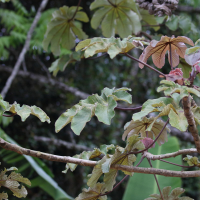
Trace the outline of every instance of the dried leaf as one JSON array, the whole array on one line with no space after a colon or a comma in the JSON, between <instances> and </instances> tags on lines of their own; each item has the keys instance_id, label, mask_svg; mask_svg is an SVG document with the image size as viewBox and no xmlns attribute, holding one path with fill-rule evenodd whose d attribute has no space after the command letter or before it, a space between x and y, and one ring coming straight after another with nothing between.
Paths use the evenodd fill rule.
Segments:
<instances>
[{"instance_id":1,"label":"dried leaf","mask_svg":"<svg viewBox=\"0 0 200 200\"><path fill-rule=\"evenodd\" d=\"M175 190L172 190L171 194L169 194L171 189L171 186L169 186L164 188L163 188L162 192L164 199L165 200L195 200L190 198L191 197L177 197L180 195L185 192L185 190L181 188L178 188L180 187L173 189ZM161 196L157 194L154 194L150 195L151 197L144 200L162 200Z\"/></svg>"},{"instance_id":2,"label":"dried leaf","mask_svg":"<svg viewBox=\"0 0 200 200\"><path fill-rule=\"evenodd\" d=\"M0 200L8 200L8 196L7 193L2 192L1 194L0 192Z\"/></svg>"},{"instance_id":3,"label":"dried leaf","mask_svg":"<svg viewBox=\"0 0 200 200\"><path fill-rule=\"evenodd\" d=\"M154 63L156 67L161 68L164 66L165 62L165 55L168 50L168 57L169 63L171 63L170 54L171 52L172 56L172 63L173 67L176 67L179 63L179 57L180 55L183 59L184 58L186 49L187 49L186 45L183 43L186 43L192 46L194 46L194 44L191 39L188 38L184 36L180 36L176 38L173 35L171 38L166 36L162 36L160 41L152 40L149 46L147 46L142 54L139 59L139 60L144 62L146 63L148 58L151 56L152 56L153 63ZM142 68L145 66L143 64L139 64L139 67ZM170 47L171 45L171 49L170 51Z\"/></svg>"},{"instance_id":4,"label":"dried leaf","mask_svg":"<svg viewBox=\"0 0 200 200\"><path fill-rule=\"evenodd\" d=\"M19 198L26 197L27 195L27 191L25 187L23 186L20 188L19 189L20 184L18 182L24 183L28 185L31 185L31 182L26 178L25 178L20 174L15 172L11 172L11 173L8 177L6 174L7 171L16 170L18 169L14 168L9 168L11 169L6 169L2 171L1 170L0 177L0 186L6 187L6 188L10 189L13 193L13 195Z\"/></svg>"},{"instance_id":5,"label":"dried leaf","mask_svg":"<svg viewBox=\"0 0 200 200\"><path fill-rule=\"evenodd\" d=\"M104 193L104 184L100 183L98 183L94 186L96 187L85 189L85 188L83 189L81 194L79 194L79 196L74 199L77 200L98 200L96 199L102 200L106 200L107 198L107 196L106 195L102 196L99 195Z\"/></svg>"}]
</instances>

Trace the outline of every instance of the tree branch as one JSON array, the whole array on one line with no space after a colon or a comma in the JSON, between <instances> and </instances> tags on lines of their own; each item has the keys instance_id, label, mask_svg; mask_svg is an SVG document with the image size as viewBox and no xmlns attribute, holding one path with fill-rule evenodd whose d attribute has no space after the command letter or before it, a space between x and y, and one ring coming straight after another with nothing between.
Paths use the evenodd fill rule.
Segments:
<instances>
[{"instance_id":1,"label":"tree branch","mask_svg":"<svg viewBox=\"0 0 200 200\"><path fill-rule=\"evenodd\" d=\"M154 155L148 152L144 152L145 156L150 159L153 160L158 160L167 158L174 157L184 154L188 154L197 153L197 149L196 148L193 148L189 149L185 149L177 151L178 152L169 153L161 155Z\"/></svg>"},{"instance_id":2,"label":"tree branch","mask_svg":"<svg viewBox=\"0 0 200 200\"><path fill-rule=\"evenodd\" d=\"M39 75L33 73L27 72L25 72L21 70L18 73L19 77L20 76L34 80L43 84L52 84L50 85L55 86L59 89L73 93L74 95L83 99L87 98L90 95L81 91L76 88L68 86L64 83L58 81L52 78L50 79L46 78L45 76ZM12 68L3 66L0 65L0 71L5 71L9 73L13 72L12 71Z\"/></svg>"},{"instance_id":3,"label":"tree branch","mask_svg":"<svg viewBox=\"0 0 200 200\"><path fill-rule=\"evenodd\" d=\"M195 145L197 149L197 151L200 155L200 138L198 134L198 132L194 118L193 114L191 110L191 104L190 97L185 96L182 100L184 111L185 116L187 119L189 126L188 131L189 129L189 131L192 135L194 139Z\"/></svg>"},{"instance_id":4,"label":"tree branch","mask_svg":"<svg viewBox=\"0 0 200 200\"><path fill-rule=\"evenodd\" d=\"M48 2L48 0L43 0L41 3L39 8L37 12L33 22L28 32L26 40L23 48L13 69L13 70L4 87L1 93L1 94L4 99L13 81L17 74L22 63L24 59L24 57L26 53L29 48L30 42L32 35L33 32L40 18L41 14L41 12L45 7Z\"/></svg>"},{"instance_id":5,"label":"tree branch","mask_svg":"<svg viewBox=\"0 0 200 200\"><path fill-rule=\"evenodd\" d=\"M68 142L58 139L45 137L39 136L34 136L34 139L37 141L44 142L50 144L52 144L56 146L62 146L68 149L73 149L81 151L91 151L92 149L83 145L80 145Z\"/></svg>"},{"instance_id":6,"label":"tree branch","mask_svg":"<svg viewBox=\"0 0 200 200\"><path fill-rule=\"evenodd\" d=\"M175 10L177 11L182 12L186 12L189 13L187 12L198 13L199 15L200 11L200 7L195 8L190 6L183 6L179 5L177 9Z\"/></svg>"},{"instance_id":7,"label":"tree branch","mask_svg":"<svg viewBox=\"0 0 200 200\"><path fill-rule=\"evenodd\" d=\"M12 144L7 142L1 138L0 139L0 146L6 150L10 150L22 155L26 155L34 157L36 157L52 161L67 163L72 163L84 166L88 166L93 167L95 166L97 162L95 161L85 160L71 157L67 156L60 156L41 152L23 148L15 144ZM127 166L115 164L111 166L111 168L119 170L127 171L132 172L148 174L155 174L164 176L175 177L200 177L200 170L196 171L176 171L160 169L150 168L135 167L131 166Z\"/></svg>"}]
</instances>

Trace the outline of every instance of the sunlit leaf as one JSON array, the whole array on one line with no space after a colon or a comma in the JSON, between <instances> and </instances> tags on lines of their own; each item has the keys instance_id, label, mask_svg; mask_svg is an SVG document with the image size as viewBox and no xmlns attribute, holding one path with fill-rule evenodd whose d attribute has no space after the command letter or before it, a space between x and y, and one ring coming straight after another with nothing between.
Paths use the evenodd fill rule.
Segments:
<instances>
[{"instance_id":1,"label":"sunlit leaf","mask_svg":"<svg viewBox=\"0 0 200 200\"><path fill-rule=\"evenodd\" d=\"M16 103L10 104L2 99L1 97L0 99L0 105L4 110L4 112L6 112L8 111L14 114L16 114L20 116L23 122L24 121L31 115L29 114L31 114L39 118L42 122L46 122L50 123L50 119L43 110L36 106L30 106L26 105L20 106L21 105Z\"/></svg>"},{"instance_id":2,"label":"sunlit leaf","mask_svg":"<svg viewBox=\"0 0 200 200\"><path fill-rule=\"evenodd\" d=\"M174 190L171 191L171 193L170 195L171 186L169 186L164 188L163 188L162 192L164 199L165 200L193 200L192 198L188 197L177 197L180 195L186 191L182 188L178 188L180 187L174 189ZM144 200L160 200L162 199L160 195L156 194L151 194L153 195L150 195L151 197Z\"/></svg>"},{"instance_id":3,"label":"sunlit leaf","mask_svg":"<svg viewBox=\"0 0 200 200\"><path fill-rule=\"evenodd\" d=\"M141 26L140 19L137 13L138 13L137 7L135 2L134 1L126 0L119 0L117 1L113 0L107 1L109 0L96 0L91 4L90 9L93 10L97 8L99 8L98 9L94 14L91 20L91 24L92 28L97 29L101 23L101 26L102 32L105 37L110 37L115 35L115 33L119 34L122 38L129 36L127 35L137 34L140 30L141 32Z\"/></svg>"},{"instance_id":4,"label":"sunlit leaf","mask_svg":"<svg viewBox=\"0 0 200 200\"><path fill-rule=\"evenodd\" d=\"M173 35L171 38L167 36L162 36L160 41L152 40L149 46L147 46L142 54L139 59L139 60L144 62L146 63L148 58L151 56L152 56L153 63L154 63L156 67L161 68L164 66L165 62L165 55L168 50L168 57L169 63L171 63L170 54L171 52L172 58L172 63L173 67L176 67L179 63L179 56L183 58L184 58L186 49L187 49L186 45L183 43L186 43L192 46L194 46L194 44L191 39L188 38L184 36L178 36L176 39ZM139 67L143 69L144 65L140 63L139 66ZM170 48L171 45L171 50Z\"/></svg>"},{"instance_id":5,"label":"sunlit leaf","mask_svg":"<svg viewBox=\"0 0 200 200\"><path fill-rule=\"evenodd\" d=\"M79 196L74 199L77 200L98 200L96 199L102 200L106 200L107 198L107 196L106 195L102 196L99 195L104 193L104 184L102 183L98 183L94 186L96 187L85 189L85 188L83 189L81 194L79 194Z\"/></svg>"},{"instance_id":6,"label":"sunlit leaf","mask_svg":"<svg viewBox=\"0 0 200 200\"><path fill-rule=\"evenodd\" d=\"M104 123L108 125L110 125L111 121L115 114L114 109L117 105L116 101L122 100L127 102L130 103L132 102L132 98L130 94L127 93L128 88L125 88L121 90L115 88L111 89L105 88L102 92L102 95L100 96L96 94L89 96L86 100L82 100L77 104L70 109L69 109L60 116L57 120L55 124L56 132L58 132L65 126L71 122L71 127L75 134L79 135L82 130L85 126L88 121L89 121L95 114L99 121ZM104 94L104 90L111 91L109 94Z\"/></svg>"},{"instance_id":7,"label":"sunlit leaf","mask_svg":"<svg viewBox=\"0 0 200 200\"><path fill-rule=\"evenodd\" d=\"M55 11L52 15L52 19L49 23L47 29L44 40L43 41L43 46L46 51L48 50L48 47L51 43L51 50L57 57L60 53L60 45L61 43L63 48L69 49L73 48L75 46L75 42L76 36L77 35L79 39L86 39L87 35L83 32L79 25L76 24L74 20L79 20L84 22L88 22L89 20L85 12L79 10L83 9L79 6L78 11L76 14L74 18L73 19L74 14L76 11L77 7L75 6L70 7L64 6Z\"/></svg>"},{"instance_id":8,"label":"sunlit leaf","mask_svg":"<svg viewBox=\"0 0 200 200\"><path fill-rule=\"evenodd\" d=\"M31 182L26 178L25 178L20 174L15 172L11 172L10 175L6 175L6 172L10 171L17 170L16 168L11 168L9 169L4 169L0 174L0 186L6 187L6 188L10 189L13 193L13 195L19 198L26 197L27 195L27 191L25 187L23 186L20 187L22 188L19 188L20 184L18 182L24 183L28 185L31 185Z\"/></svg>"},{"instance_id":9,"label":"sunlit leaf","mask_svg":"<svg viewBox=\"0 0 200 200\"><path fill-rule=\"evenodd\" d=\"M148 44L148 43L144 41L144 38L128 36L130 37L126 38L125 38L121 40L120 38L113 38L115 37L107 38L101 38L97 37L90 39L85 40L80 42L76 47L76 51L80 50L84 51L84 55L86 59L87 58L99 53L107 52L112 60L116 55L117 55L121 53L126 53L132 49L134 48L138 48L143 49L144 47L144 45Z\"/></svg>"},{"instance_id":10,"label":"sunlit leaf","mask_svg":"<svg viewBox=\"0 0 200 200\"><path fill-rule=\"evenodd\" d=\"M132 121L125 125L125 131L123 134L122 138L124 141L127 136L128 138L135 134L141 134L141 137L147 137L147 132L148 132L148 137L150 137L152 139L156 138L162 129L165 123L161 120L158 120L154 121L155 118L147 118L145 117L141 120L135 120L137 121L132 120ZM157 141L159 145L163 144L164 142L168 140L167 137L167 132L171 131L166 127L163 131L163 132L160 137L159 137ZM151 131L146 131L147 128L153 123L151 130Z\"/></svg>"},{"instance_id":11,"label":"sunlit leaf","mask_svg":"<svg viewBox=\"0 0 200 200\"><path fill-rule=\"evenodd\" d=\"M171 81L165 80L164 80L159 83L163 84L159 87L158 86L157 92L165 91L164 92L164 94L167 96L169 96L173 94L173 93L177 93L180 94L180 99L181 99L186 96L189 96L190 93L195 95L199 97L200 97L200 92L194 88L189 87L180 85L175 83Z\"/></svg>"}]
</instances>

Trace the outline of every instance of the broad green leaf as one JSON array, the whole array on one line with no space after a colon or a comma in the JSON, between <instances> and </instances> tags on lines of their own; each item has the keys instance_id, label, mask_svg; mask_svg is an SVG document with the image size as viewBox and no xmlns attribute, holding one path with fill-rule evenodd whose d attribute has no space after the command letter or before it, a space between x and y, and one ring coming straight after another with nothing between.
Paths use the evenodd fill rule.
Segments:
<instances>
[{"instance_id":1,"label":"broad green leaf","mask_svg":"<svg viewBox=\"0 0 200 200\"><path fill-rule=\"evenodd\" d=\"M126 92L126 91L131 89L125 88L121 89L123 90L115 89L116 88L110 89L106 88L101 92L110 90L109 94L102 93L103 97L96 94L89 96L86 100L82 100L77 104L70 109L69 109L58 118L55 124L56 133L57 132L58 132L65 126L71 122L71 127L75 134L79 135L82 130L85 126L88 121L95 115L96 115L99 121L104 123L110 125L111 121L115 114L114 109L117 105L116 101L122 100L131 103L131 95ZM122 92L123 94L124 92L124 98L120 96Z\"/></svg>"},{"instance_id":2,"label":"broad green leaf","mask_svg":"<svg viewBox=\"0 0 200 200\"><path fill-rule=\"evenodd\" d=\"M73 53L66 55L61 56L60 58L56 60L52 63L50 68L49 69L50 72L53 72L53 75L56 76L59 70L60 71L64 71L67 66L72 63L74 63L81 60L82 56L83 56L83 52L73 52Z\"/></svg>"},{"instance_id":3,"label":"broad green leaf","mask_svg":"<svg viewBox=\"0 0 200 200\"><path fill-rule=\"evenodd\" d=\"M25 121L30 115L31 114L37 117L42 121L40 122L45 122L45 121L49 123L50 123L50 119L43 110L36 106L31 106L23 105L21 108L20 105L15 102L15 103L9 106L5 111L5 112L7 111L11 112L20 116L22 121Z\"/></svg>"},{"instance_id":4,"label":"broad green leaf","mask_svg":"<svg viewBox=\"0 0 200 200\"><path fill-rule=\"evenodd\" d=\"M177 110L177 112L176 114L172 108L171 110L168 116L169 116L170 119L169 122L171 125L172 126L178 129L183 132L187 130L188 124L187 120L184 114L184 111L182 110Z\"/></svg>"},{"instance_id":5,"label":"broad green leaf","mask_svg":"<svg viewBox=\"0 0 200 200\"><path fill-rule=\"evenodd\" d=\"M0 174L0 186L6 187L6 188L10 189L13 193L13 195L19 198L26 197L27 195L27 191L25 187L24 186L18 187L21 185L18 182L24 183L28 185L31 185L31 182L26 178L25 178L20 174L15 172L11 172L10 175L6 175L7 170L8 171L17 170L17 168L11 168L9 169L4 169Z\"/></svg>"},{"instance_id":6,"label":"broad green leaf","mask_svg":"<svg viewBox=\"0 0 200 200\"><path fill-rule=\"evenodd\" d=\"M103 200L107 200L107 196L106 195L102 196L99 195L102 194L105 192L104 189L104 184L102 183L97 183L93 188L83 189L81 194L79 194L79 196L74 199L77 200L98 200L96 199Z\"/></svg>"},{"instance_id":7,"label":"broad green leaf","mask_svg":"<svg viewBox=\"0 0 200 200\"><path fill-rule=\"evenodd\" d=\"M149 174L144 174L134 173L134 174L129 180L123 198L123 200L133 200L133 196L135 200L142 200L146 198L151 194L159 194L159 191L153 175ZM154 148L150 149L149 152L155 155L157 155L175 152L179 150L179 143L176 137L169 137L167 142L160 146L157 143ZM173 187L171 188L181 187L181 178L173 177L157 176L158 181L161 188L161 189L165 187L167 186L165 185L170 185ZM162 162L158 160L154 161L152 161L153 168L162 169L180 171L181 167L176 166ZM181 165L182 161L181 156L173 158L169 158L168 161L171 162ZM142 163L138 166L141 167L149 168L150 166L147 160L145 158ZM138 156L137 160L139 161L141 157L142 156ZM141 188L143 188L142 192L137 192L142 190L141 189ZM145 184L147 183L152 183L150 184Z\"/></svg>"},{"instance_id":8,"label":"broad green leaf","mask_svg":"<svg viewBox=\"0 0 200 200\"><path fill-rule=\"evenodd\" d=\"M189 78L190 73L192 70L191 64L190 66L184 59L180 59L180 64L179 62L178 68L182 68L181 69L183 73L183 78Z\"/></svg>"},{"instance_id":9,"label":"broad green leaf","mask_svg":"<svg viewBox=\"0 0 200 200\"><path fill-rule=\"evenodd\" d=\"M195 166L200 167L200 162L197 157L192 157L194 156L187 155L187 157L183 158L184 161L188 161L186 162L190 165L188 166Z\"/></svg>"},{"instance_id":10,"label":"broad green leaf","mask_svg":"<svg viewBox=\"0 0 200 200\"><path fill-rule=\"evenodd\" d=\"M186 191L184 189L179 187L174 189L174 190L171 191L171 193L170 195L171 186L166 186L168 187L164 187L162 191L162 192L164 199L165 200L193 200L192 198L188 197L177 197ZM145 200L158 200L162 199L160 194L152 194L150 198L146 198ZM154 198L151 198L152 197Z\"/></svg>"},{"instance_id":11,"label":"broad green leaf","mask_svg":"<svg viewBox=\"0 0 200 200\"><path fill-rule=\"evenodd\" d=\"M118 34L123 38L129 36L127 35L137 34L140 30L141 32L141 27L140 18L136 3L134 1L126 0L113 1L103 0L96 0L91 4L90 9L93 10L99 8L94 14L91 20L91 25L94 29L98 28L101 23L101 26L102 32L105 37L110 37L116 35L114 34Z\"/></svg>"},{"instance_id":12,"label":"broad green leaf","mask_svg":"<svg viewBox=\"0 0 200 200\"><path fill-rule=\"evenodd\" d=\"M32 181L31 182L31 187L39 187L45 191L50 195L56 200L71 200L72 198L63 190L58 185L38 164L32 157L24 155L22 155L27 161L35 171L40 177L36 178L38 180ZM0 129L0 137L9 142L13 144L15 144L19 146L19 144L18 144L6 134L4 133L2 129Z\"/></svg>"},{"instance_id":13,"label":"broad green leaf","mask_svg":"<svg viewBox=\"0 0 200 200\"><path fill-rule=\"evenodd\" d=\"M174 15L170 16L172 17L168 17L168 19L166 23L165 24L170 30L174 31L178 29L179 17Z\"/></svg>"},{"instance_id":14,"label":"broad green leaf","mask_svg":"<svg viewBox=\"0 0 200 200\"><path fill-rule=\"evenodd\" d=\"M149 44L144 41L144 38L135 37L129 36L128 38L124 38L122 41L120 38L113 38L115 37L107 38L100 38L98 37L90 39L85 40L80 42L76 47L76 51L80 50L85 51L84 54L85 58L87 58L99 53L107 52L112 60L116 55L126 53L132 49L134 48L138 48L143 49L144 47L143 45Z\"/></svg>"},{"instance_id":15,"label":"broad green leaf","mask_svg":"<svg viewBox=\"0 0 200 200\"><path fill-rule=\"evenodd\" d=\"M146 132L149 126L152 125L151 131L148 131L148 137L150 137L152 139L156 138L162 129L165 123L161 120L156 120L155 122L155 118L147 118L145 117L141 120L132 120L132 121L125 125L125 131L123 134L122 138L124 141L126 137L128 138L135 134L139 135L140 133L141 135L141 137L147 137L146 134ZM167 143L167 132L171 131L166 127L163 131L163 132L160 137L159 137L157 141L159 145L161 145L166 141ZM152 124L153 122L153 126Z\"/></svg>"},{"instance_id":16,"label":"broad green leaf","mask_svg":"<svg viewBox=\"0 0 200 200\"><path fill-rule=\"evenodd\" d=\"M76 11L77 7L73 6L71 7L63 6L53 13L51 22L49 22L43 43L43 47L47 52L48 48L48 47L51 43L51 50L57 57L60 53L60 45L61 43L63 48L70 49L74 47L75 43L76 35L81 39L86 39L87 35L83 32L79 25L75 22L74 23L74 19L79 20L84 22L88 22L89 20L87 16L83 11L78 11L82 8L80 6L73 20L73 16Z\"/></svg>"}]
</instances>

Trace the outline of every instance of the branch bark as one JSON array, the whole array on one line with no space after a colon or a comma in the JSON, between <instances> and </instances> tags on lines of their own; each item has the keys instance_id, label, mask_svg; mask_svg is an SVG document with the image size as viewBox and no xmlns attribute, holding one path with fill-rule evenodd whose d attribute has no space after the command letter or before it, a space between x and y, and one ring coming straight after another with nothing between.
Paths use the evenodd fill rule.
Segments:
<instances>
[{"instance_id":1,"label":"branch bark","mask_svg":"<svg viewBox=\"0 0 200 200\"><path fill-rule=\"evenodd\" d=\"M28 78L34 80L43 84L52 84L50 85L55 86L59 89L67 91L73 93L74 95L83 99L87 98L90 95L81 91L76 88L68 86L64 83L58 81L52 78L51 79L47 78L44 76L28 72L25 72L21 70L19 70L18 73L18 75L24 77L24 78ZM13 72L12 71L12 68L3 66L0 65L0 71L5 71L9 73Z\"/></svg>"},{"instance_id":2,"label":"branch bark","mask_svg":"<svg viewBox=\"0 0 200 200\"><path fill-rule=\"evenodd\" d=\"M195 145L197 149L197 151L200 155L200 138L198 134L198 132L194 118L193 114L191 110L191 104L190 97L186 97L188 96L184 97L182 101L183 103L184 113L187 119L189 126L188 131L189 129L189 131L192 135L194 139Z\"/></svg>"},{"instance_id":3,"label":"branch bark","mask_svg":"<svg viewBox=\"0 0 200 200\"><path fill-rule=\"evenodd\" d=\"M41 152L23 148L15 144L11 144L0 138L0 146L6 150L10 150L22 155L27 155L44 159L51 161L61 162L66 163L72 163L84 166L88 166L93 167L95 166L97 162L95 161L85 160L71 157L67 156L60 156ZM122 170L132 172L148 174L155 174L164 176L175 177L200 177L200 171L176 171L160 169L150 168L135 167L131 166L127 166L115 164L110 167L118 170Z\"/></svg>"},{"instance_id":4,"label":"branch bark","mask_svg":"<svg viewBox=\"0 0 200 200\"><path fill-rule=\"evenodd\" d=\"M62 146L68 149L73 149L81 151L91 151L92 149L83 145L80 145L68 142L58 139L45 137L39 136L34 136L34 139L37 141L48 143L48 144L52 144L56 146L60 146L58 147Z\"/></svg>"},{"instance_id":5,"label":"branch bark","mask_svg":"<svg viewBox=\"0 0 200 200\"><path fill-rule=\"evenodd\" d=\"M12 83L16 76L23 61L26 53L29 48L31 38L34 30L40 18L42 10L46 7L46 5L48 2L48 0L43 0L41 3L39 8L37 12L33 22L27 34L27 37L23 48L13 69L13 70L4 87L1 93L1 94L4 99L8 91L11 86Z\"/></svg>"}]
</instances>

